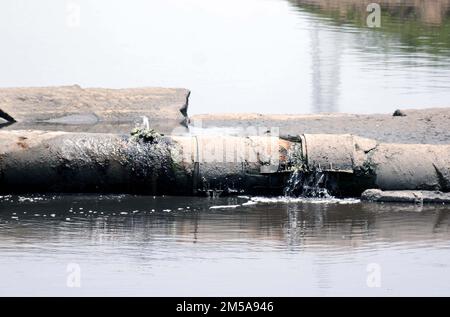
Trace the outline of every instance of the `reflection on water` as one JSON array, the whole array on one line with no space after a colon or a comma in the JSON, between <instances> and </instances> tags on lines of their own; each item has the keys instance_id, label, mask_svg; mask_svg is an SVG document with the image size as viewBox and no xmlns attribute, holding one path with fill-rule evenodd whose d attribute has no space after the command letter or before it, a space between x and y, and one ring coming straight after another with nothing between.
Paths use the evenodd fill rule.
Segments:
<instances>
[{"instance_id":1,"label":"reflection on water","mask_svg":"<svg viewBox=\"0 0 450 317\"><path fill-rule=\"evenodd\" d=\"M438 74L443 70L449 68L450 44L450 1L446 0L428 1L424 0L398 1L385 0L376 2L381 5L381 27L369 29L367 25L367 6L374 1L346 0L289 0L304 13L313 14L314 18L310 17L312 64L313 112L339 112L339 99L342 88L342 69L346 72L357 65L345 65L349 51L366 65L360 65L362 72L353 78L353 83L354 94L358 95L357 80L362 80L369 84L370 79L365 76L375 78L377 72L384 73L385 78L376 85L372 86L374 92L362 96L359 102L361 106L367 105L367 100L378 88L391 89L398 89L397 94L405 94L403 90L416 91L439 91L442 85L439 81L440 77L448 81L449 75ZM425 76L428 71L434 74L431 83L411 81L412 72L418 76ZM385 96L378 101L380 107L391 99ZM395 81L405 75L403 86ZM441 105L447 105L446 97ZM414 69L400 69L401 67Z\"/></svg>"},{"instance_id":2,"label":"reflection on water","mask_svg":"<svg viewBox=\"0 0 450 317\"><path fill-rule=\"evenodd\" d=\"M450 228L449 206L410 206L354 203L286 203L282 201L241 206L248 200L244 198L203 199L182 197L84 196L6 196L1 199L0 214L0 294L46 294L69 295L77 294L164 295L394 295L448 295L450 291L448 273L450 256L449 249ZM76 263L81 267L82 287L78 288L66 288L67 263ZM367 287L367 265L375 263L381 267L382 284L380 288ZM242 205L235 208L211 209L212 205Z\"/></svg>"},{"instance_id":3,"label":"reflection on water","mask_svg":"<svg viewBox=\"0 0 450 317\"><path fill-rule=\"evenodd\" d=\"M400 1L392 0L380 0L375 2L380 5L386 16L408 20L414 20L426 25L436 26L440 26L448 22L447 21L450 9L450 0L405 0ZM338 17L342 20L351 19L355 21L358 19L362 25L366 22L365 14L367 11L367 6L374 1L366 0L289 0L293 3L301 6L307 5L319 8L329 13L333 13L335 17Z\"/></svg>"},{"instance_id":4,"label":"reflection on water","mask_svg":"<svg viewBox=\"0 0 450 317\"><path fill-rule=\"evenodd\" d=\"M450 0L408 0L399 2L390 0L377 1L381 8L381 26L373 30L374 36L378 33L390 35L397 35L403 45L398 47L407 51L412 52L422 51L434 54L439 54L448 55L450 47ZM290 0L294 5L313 13L321 17L323 22L327 20L344 29L347 27L356 26L360 28L367 28L367 6L374 1L360 0L334 0L330 1L314 0ZM390 49L380 41L378 48L379 50ZM384 43L388 44L385 38Z\"/></svg>"},{"instance_id":5,"label":"reflection on water","mask_svg":"<svg viewBox=\"0 0 450 317\"><path fill-rule=\"evenodd\" d=\"M364 113L379 112L392 112L398 108L448 107L450 98L450 35L449 2L445 0L408 0L402 1L380 0L382 11L381 28L368 28L365 23L367 15L364 7L368 1L350 0L228 0L162 0L108 1L72 0L81 9L80 24L75 26L66 23L67 14L66 1L51 0L4 1L0 5L0 29L3 48L0 52L0 86L37 86L78 84L85 87L106 87L117 88L143 86L185 87L192 89L189 114L229 112L296 113L332 111Z\"/></svg>"},{"instance_id":6,"label":"reflection on water","mask_svg":"<svg viewBox=\"0 0 450 317\"><path fill-rule=\"evenodd\" d=\"M342 48L342 37L341 33L337 33L325 38L321 34L319 23L317 20L312 23L311 34L312 74L312 88L313 92L312 101L313 112L339 112L338 103L340 87L340 75Z\"/></svg>"}]
</instances>

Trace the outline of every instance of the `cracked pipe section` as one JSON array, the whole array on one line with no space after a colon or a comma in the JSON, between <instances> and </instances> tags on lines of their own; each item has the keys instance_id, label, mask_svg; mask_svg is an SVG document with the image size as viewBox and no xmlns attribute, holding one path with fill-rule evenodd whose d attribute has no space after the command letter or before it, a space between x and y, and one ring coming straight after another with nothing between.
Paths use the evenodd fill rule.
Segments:
<instances>
[{"instance_id":1,"label":"cracked pipe section","mask_svg":"<svg viewBox=\"0 0 450 317\"><path fill-rule=\"evenodd\" d=\"M375 140L349 135L305 135L301 137L305 160L310 171L319 170L328 173L330 181L327 185L332 191L343 194L360 194L364 189L375 188L386 190L436 190L446 192L450 191L450 145L400 144L379 143Z\"/></svg>"}]
</instances>

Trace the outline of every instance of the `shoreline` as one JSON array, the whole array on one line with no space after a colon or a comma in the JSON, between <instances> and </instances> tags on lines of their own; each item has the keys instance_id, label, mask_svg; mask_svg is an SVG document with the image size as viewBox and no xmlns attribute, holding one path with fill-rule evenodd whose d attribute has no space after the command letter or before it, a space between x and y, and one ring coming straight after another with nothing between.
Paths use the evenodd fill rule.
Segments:
<instances>
[{"instance_id":1,"label":"shoreline","mask_svg":"<svg viewBox=\"0 0 450 317\"><path fill-rule=\"evenodd\" d=\"M407 109L401 111L402 116L396 116L392 114L359 114L337 113L307 114L267 114L247 113L233 114L229 113L219 114L205 114L195 115L189 118L192 124L201 124L201 128L225 128L229 127L246 129L246 127L267 128L276 127L280 129L280 136L294 136L305 133L314 134L351 134L374 139L384 142L395 143L444 144L450 144L450 107L443 108Z\"/></svg>"},{"instance_id":2,"label":"shoreline","mask_svg":"<svg viewBox=\"0 0 450 317\"><path fill-rule=\"evenodd\" d=\"M351 134L389 143L424 144L450 144L450 107L399 110L395 113L358 114L344 113L288 114L230 113L195 114L189 117L189 90L177 88L140 88L118 89L84 88L75 85L71 86L32 88L0 88L0 114L6 114L13 118L16 122L0 119L0 130L32 130L128 134L137 125L142 124L145 116L148 120L149 126L157 132L170 135L189 133L188 125L197 128L218 128L226 134L226 129L239 130L242 136L255 134L257 129L260 135L261 129L279 128L279 136L290 138L303 134Z\"/></svg>"}]
</instances>

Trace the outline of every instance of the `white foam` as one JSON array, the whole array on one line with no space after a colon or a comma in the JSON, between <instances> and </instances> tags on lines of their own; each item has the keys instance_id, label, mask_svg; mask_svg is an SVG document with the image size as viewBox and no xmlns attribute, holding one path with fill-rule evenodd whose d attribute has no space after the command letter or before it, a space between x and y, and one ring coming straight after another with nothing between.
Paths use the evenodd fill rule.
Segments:
<instances>
[{"instance_id":1,"label":"white foam","mask_svg":"<svg viewBox=\"0 0 450 317\"><path fill-rule=\"evenodd\" d=\"M208 209L232 209L242 206L240 205L220 205L216 206L212 206Z\"/></svg>"},{"instance_id":2,"label":"white foam","mask_svg":"<svg viewBox=\"0 0 450 317\"><path fill-rule=\"evenodd\" d=\"M246 206L255 205L259 203L256 201L250 200L242 204L242 206Z\"/></svg>"},{"instance_id":3,"label":"white foam","mask_svg":"<svg viewBox=\"0 0 450 317\"><path fill-rule=\"evenodd\" d=\"M341 199L332 197L330 198L320 198L290 197L281 196L279 197L252 197L251 200L253 202L266 204L275 203L287 203L285 204L294 203L300 203L321 204L355 204L360 203L360 199L350 198Z\"/></svg>"}]
</instances>

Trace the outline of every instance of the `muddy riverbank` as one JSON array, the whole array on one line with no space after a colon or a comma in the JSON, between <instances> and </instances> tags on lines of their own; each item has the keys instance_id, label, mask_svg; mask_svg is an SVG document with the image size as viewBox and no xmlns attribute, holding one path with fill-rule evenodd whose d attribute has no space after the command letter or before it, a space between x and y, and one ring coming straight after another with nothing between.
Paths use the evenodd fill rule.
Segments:
<instances>
[{"instance_id":1,"label":"muddy riverbank","mask_svg":"<svg viewBox=\"0 0 450 317\"><path fill-rule=\"evenodd\" d=\"M204 128L208 129L219 128L221 133L226 133L245 135L261 135L261 129L277 128L282 136L294 136L302 134L350 134L375 139L381 142L428 144L448 144L450 139L450 107L413 110L406 108L396 113L371 114L320 113L316 114L280 114L234 113L190 115L188 108L190 91L186 89L154 88L120 89L87 89L76 86L37 88L12 88L0 89L0 130L30 130L106 133L128 133L137 125L142 125L147 117L149 127L163 134L185 134L196 130L186 128L188 123L195 128Z\"/></svg>"},{"instance_id":2,"label":"muddy riverbank","mask_svg":"<svg viewBox=\"0 0 450 317\"><path fill-rule=\"evenodd\" d=\"M78 132L129 133L137 124L141 124L145 119L151 127L160 131L168 132L181 125L185 125L190 91L186 89L168 88L141 88L119 89L83 88L77 85L71 86L15 88L0 88L0 124L5 128L13 130L26 129Z\"/></svg>"},{"instance_id":3,"label":"muddy riverbank","mask_svg":"<svg viewBox=\"0 0 450 317\"><path fill-rule=\"evenodd\" d=\"M269 129L273 127L279 128L280 135L297 135L305 133L310 134L352 134L391 143L450 144L450 107L446 108L439 108L416 110L401 110L399 117L392 114L352 114L330 113L301 115L295 114L289 115L285 114L275 115L259 114L255 113L247 114L213 114L195 115L190 118L193 124L206 128L237 128L244 132L253 131L250 127L257 129L263 127Z\"/></svg>"}]
</instances>

